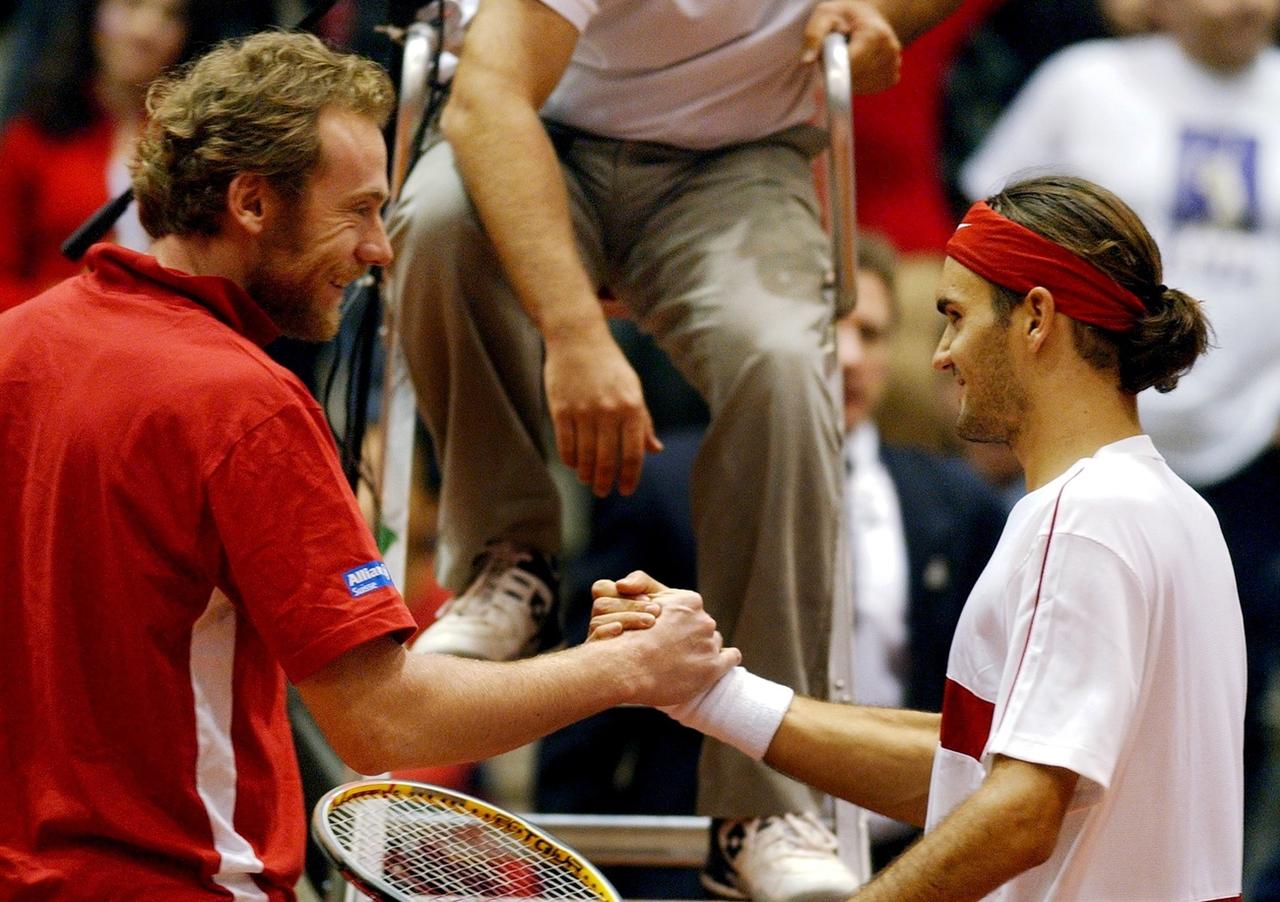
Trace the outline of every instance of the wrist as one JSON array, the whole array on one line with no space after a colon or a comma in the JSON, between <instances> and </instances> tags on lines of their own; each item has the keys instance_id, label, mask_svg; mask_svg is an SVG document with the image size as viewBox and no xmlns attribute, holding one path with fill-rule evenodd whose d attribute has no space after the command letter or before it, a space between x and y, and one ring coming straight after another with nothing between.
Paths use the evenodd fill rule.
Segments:
<instances>
[{"instance_id":1,"label":"wrist","mask_svg":"<svg viewBox=\"0 0 1280 902\"><path fill-rule=\"evenodd\" d=\"M708 689L683 704L660 709L679 722L733 747L756 760L763 758L794 697L794 691L788 687L759 677L739 666L730 671Z\"/></svg>"},{"instance_id":2,"label":"wrist","mask_svg":"<svg viewBox=\"0 0 1280 902\"><path fill-rule=\"evenodd\" d=\"M651 670L638 652L637 643L627 640L626 635L598 640L588 640L576 649L592 657L591 670L598 675L598 684L604 689L609 707L643 704L642 700L653 683Z\"/></svg>"},{"instance_id":3,"label":"wrist","mask_svg":"<svg viewBox=\"0 0 1280 902\"><path fill-rule=\"evenodd\" d=\"M586 346L597 347L602 341L613 342L604 313L594 298L590 306L576 305L572 308L559 310L553 315L545 316L539 326L548 353Z\"/></svg>"}]
</instances>

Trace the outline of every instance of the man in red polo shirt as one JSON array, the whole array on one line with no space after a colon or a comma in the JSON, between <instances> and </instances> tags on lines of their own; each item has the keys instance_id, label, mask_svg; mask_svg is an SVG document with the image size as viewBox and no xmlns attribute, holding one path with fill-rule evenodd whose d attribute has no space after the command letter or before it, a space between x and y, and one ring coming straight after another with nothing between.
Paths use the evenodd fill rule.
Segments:
<instances>
[{"instance_id":1,"label":"man in red polo shirt","mask_svg":"<svg viewBox=\"0 0 1280 902\"><path fill-rule=\"evenodd\" d=\"M365 772L486 757L619 702L676 702L694 694L737 662L692 594L672 598L658 627L626 643L599 643L511 665L405 653L399 644L414 628L342 476L322 413L300 383L260 350L279 333L315 339L333 336L344 285L391 257L379 212L387 196L382 125L394 99L386 74L365 59L330 51L312 37L271 33L214 50L180 78L155 86L134 180L142 221L155 240L150 256L99 244L87 257L87 272L0 316L0 684L0 898L287 900L300 873L305 832L301 793L284 706L285 677L294 682L334 747L354 769Z\"/></svg>"}]
</instances>

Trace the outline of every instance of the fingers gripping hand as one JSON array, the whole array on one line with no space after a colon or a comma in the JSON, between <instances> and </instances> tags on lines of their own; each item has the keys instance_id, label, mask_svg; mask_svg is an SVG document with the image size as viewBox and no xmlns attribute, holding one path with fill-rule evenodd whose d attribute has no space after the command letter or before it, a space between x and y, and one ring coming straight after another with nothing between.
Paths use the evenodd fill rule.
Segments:
<instances>
[{"instance_id":1,"label":"fingers gripping hand","mask_svg":"<svg viewBox=\"0 0 1280 902\"><path fill-rule=\"evenodd\" d=\"M611 338L548 344L544 378L559 456L597 496L605 496L616 483L621 494L632 494L638 483L645 453L661 450L637 375Z\"/></svg>"},{"instance_id":2,"label":"fingers gripping hand","mask_svg":"<svg viewBox=\"0 0 1280 902\"><path fill-rule=\"evenodd\" d=\"M592 618L589 624L588 641L616 636L627 630L651 628L663 606L650 596L671 591L641 571L635 571L622 580L597 580L592 587L593 603Z\"/></svg>"},{"instance_id":3,"label":"fingers gripping hand","mask_svg":"<svg viewBox=\"0 0 1280 902\"><path fill-rule=\"evenodd\" d=\"M626 631L651 628L656 620L655 614L647 611L620 611L608 614L593 616L589 623L587 642L616 637Z\"/></svg>"},{"instance_id":4,"label":"fingers gripping hand","mask_svg":"<svg viewBox=\"0 0 1280 902\"><path fill-rule=\"evenodd\" d=\"M588 641L616 636L627 630L646 629L653 625L661 611L661 606L645 597L629 599L606 597L595 600L593 604L592 617L589 624Z\"/></svg>"},{"instance_id":5,"label":"fingers gripping hand","mask_svg":"<svg viewBox=\"0 0 1280 902\"><path fill-rule=\"evenodd\" d=\"M642 570L637 570L616 581L606 579L596 580L592 587L592 594L595 599L608 596L619 598L647 595L652 596L669 591L668 587L662 584Z\"/></svg>"},{"instance_id":6,"label":"fingers gripping hand","mask_svg":"<svg viewBox=\"0 0 1280 902\"><path fill-rule=\"evenodd\" d=\"M816 5L806 25L802 61L810 64L820 58L824 39L830 33L839 32L848 36L852 86L855 93L871 93L891 87L899 80L901 57L901 44L892 26L872 4L863 0L825 0Z\"/></svg>"},{"instance_id":7,"label":"fingers gripping hand","mask_svg":"<svg viewBox=\"0 0 1280 902\"><path fill-rule=\"evenodd\" d=\"M651 628L636 636L636 641L642 644L642 663L650 678L638 692L637 703L657 706L678 704L701 692L742 660L737 649L724 647L722 635L716 630L715 621L703 610L701 597L696 593L680 590L666 590L654 599L661 605L661 612Z\"/></svg>"}]
</instances>

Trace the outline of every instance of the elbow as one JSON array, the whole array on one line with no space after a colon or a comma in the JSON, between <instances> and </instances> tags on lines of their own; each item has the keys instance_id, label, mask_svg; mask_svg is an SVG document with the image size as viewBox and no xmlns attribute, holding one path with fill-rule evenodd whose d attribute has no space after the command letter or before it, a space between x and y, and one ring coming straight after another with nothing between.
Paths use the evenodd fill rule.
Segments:
<instances>
[{"instance_id":1,"label":"elbow","mask_svg":"<svg viewBox=\"0 0 1280 902\"><path fill-rule=\"evenodd\" d=\"M451 146L456 146L460 136L464 129L464 125L467 113L460 109L458 98L452 96L442 111L440 122L440 133Z\"/></svg>"},{"instance_id":2,"label":"elbow","mask_svg":"<svg viewBox=\"0 0 1280 902\"><path fill-rule=\"evenodd\" d=\"M1010 828L1005 833L1013 847L1011 857L1016 860L1019 872L1031 869L1045 863L1052 857L1057 846L1062 820L1054 811L1048 810L1046 806L1037 806L1019 811L1010 818Z\"/></svg>"},{"instance_id":3,"label":"elbow","mask_svg":"<svg viewBox=\"0 0 1280 902\"><path fill-rule=\"evenodd\" d=\"M1078 780L1077 774L1063 768L1037 765L1001 757L997 761L990 776L992 794L984 794L994 805L994 822L1005 825L1000 834L1006 847L1008 861L1020 872L1043 864L1051 858L1056 850L1063 822Z\"/></svg>"},{"instance_id":4,"label":"elbow","mask_svg":"<svg viewBox=\"0 0 1280 902\"><path fill-rule=\"evenodd\" d=\"M380 738L381 731L374 729L362 730L343 731L339 734L332 734L327 737L333 752L352 770L361 775L377 775L388 771L400 765L389 743Z\"/></svg>"},{"instance_id":5,"label":"elbow","mask_svg":"<svg viewBox=\"0 0 1280 902\"><path fill-rule=\"evenodd\" d=\"M348 747L334 750L349 768L358 774L369 776L385 773L393 769L391 763L385 755L379 755L376 749L364 747Z\"/></svg>"},{"instance_id":6,"label":"elbow","mask_svg":"<svg viewBox=\"0 0 1280 902\"><path fill-rule=\"evenodd\" d=\"M464 144L469 136L475 131L477 124L483 117L483 99L476 96L476 91L464 81L456 83L441 114L440 125L440 132L450 145L456 148L460 143Z\"/></svg>"},{"instance_id":7,"label":"elbow","mask_svg":"<svg viewBox=\"0 0 1280 902\"><path fill-rule=\"evenodd\" d=\"M367 699L355 697L349 698L342 717L317 722L334 753L355 772L366 775L380 774L396 768L431 763L410 761L404 747L406 732L403 727L398 729L386 709Z\"/></svg>"},{"instance_id":8,"label":"elbow","mask_svg":"<svg viewBox=\"0 0 1280 902\"><path fill-rule=\"evenodd\" d=\"M1031 869L1047 862L1052 856L1057 845L1058 833L1055 829L1051 832L1043 832L1032 837L1026 851L1024 870Z\"/></svg>"}]
</instances>

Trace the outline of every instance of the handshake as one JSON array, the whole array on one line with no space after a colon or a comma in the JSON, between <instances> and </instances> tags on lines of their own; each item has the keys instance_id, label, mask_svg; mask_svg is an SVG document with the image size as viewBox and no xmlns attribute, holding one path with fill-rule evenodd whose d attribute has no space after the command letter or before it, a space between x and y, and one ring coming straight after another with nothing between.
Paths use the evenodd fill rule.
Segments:
<instances>
[{"instance_id":1,"label":"handshake","mask_svg":"<svg viewBox=\"0 0 1280 902\"><path fill-rule=\"evenodd\" d=\"M593 607L587 642L615 639L625 633L654 629L683 631L683 640L674 648L657 643L665 662L662 670L674 670L667 685L654 687L653 697L659 701L647 701L679 722L734 747L756 760L762 759L794 696L792 689L753 675L740 666L741 654L734 648L725 649L714 622L703 609L701 597L695 592L668 588L639 570L618 581L598 580L592 585ZM682 673L681 658L689 652L713 651L715 665L709 669L709 678L699 683L696 674L707 670L695 668L691 679Z\"/></svg>"}]
</instances>

